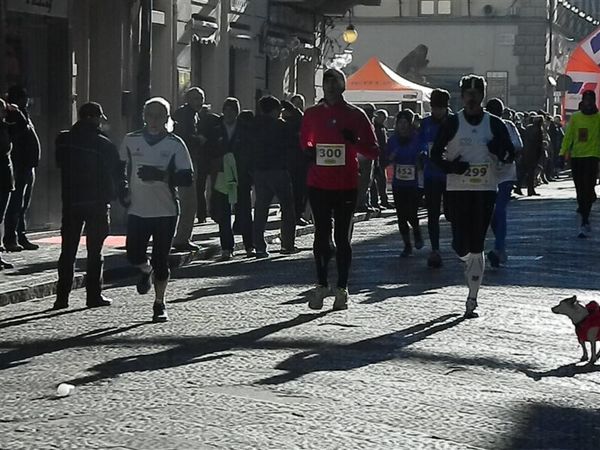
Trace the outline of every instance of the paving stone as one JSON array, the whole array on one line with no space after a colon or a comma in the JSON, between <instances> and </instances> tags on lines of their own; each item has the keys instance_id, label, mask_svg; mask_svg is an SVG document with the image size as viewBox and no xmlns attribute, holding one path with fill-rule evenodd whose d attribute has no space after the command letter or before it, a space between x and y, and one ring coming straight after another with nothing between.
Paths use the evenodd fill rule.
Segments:
<instances>
[{"instance_id":1,"label":"paving stone","mask_svg":"<svg viewBox=\"0 0 600 450\"><path fill-rule=\"evenodd\" d=\"M580 354L572 326L566 318L552 314L549 307L574 292L583 300L597 299L600 282L597 273L598 234L587 240L576 239L574 190L570 181L561 181L539 189L541 197L520 199L509 206L508 265L485 273L480 299L480 319L466 321L461 318L466 294L461 266L451 251L448 224L442 224L443 269L426 268L427 246L410 258L399 258L402 246L395 221L388 216L355 224L350 309L342 312L329 312L333 298L326 298L324 311L316 313L306 307L307 292L315 281L310 235L297 239L302 252L285 257L276 253L266 260L235 258L231 261L197 260L174 271L167 293L171 322L150 324L152 295L139 296L128 282L114 284L105 292L116 301L110 308L82 309L85 298L81 289L74 292L71 310L53 313L45 311L52 298L43 298L0 308L0 369L3 382L0 386L0 449L185 449L189 448L254 449L328 449L347 448L392 449L597 449L600 436L599 367L575 366ZM75 384L75 391L68 397L57 399L54 392L61 381ZM593 211L592 224L599 223L599 212Z\"/></svg>"}]
</instances>

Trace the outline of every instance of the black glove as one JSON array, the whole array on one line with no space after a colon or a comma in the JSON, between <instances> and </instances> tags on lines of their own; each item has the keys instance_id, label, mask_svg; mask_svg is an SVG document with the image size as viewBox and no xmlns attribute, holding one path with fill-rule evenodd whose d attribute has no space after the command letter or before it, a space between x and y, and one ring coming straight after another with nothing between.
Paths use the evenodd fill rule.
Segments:
<instances>
[{"instance_id":1,"label":"black glove","mask_svg":"<svg viewBox=\"0 0 600 450\"><path fill-rule=\"evenodd\" d=\"M462 156L459 155L453 160L449 163L449 173L462 175L463 174L470 168L470 164L469 163L465 161L461 161Z\"/></svg>"},{"instance_id":2,"label":"black glove","mask_svg":"<svg viewBox=\"0 0 600 450\"><path fill-rule=\"evenodd\" d=\"M165 177L165 171L161 170L154 166L144 165L138 169L137 176L143 181L164 181Z\"/></svg>"},{"instance_id":3,"label":"black glove","mask_svg":"<svg viewBox=\"0 0 600 450\"><path fill-rule=\"evenodd\" d=\"M487 145L489 152L493 154L498 157L499 160L503 162L507 162L505 160L508 155L505 148L504 150L501 145L496 138L494 138L490 141L489 141Z\"/></svg>"},{"instance_id":4,"label":"black glove","mask_svg":"<svg viewBox=\"0 0 600 450\"><path fill-rule=\"evenodd\" d=\"M310 146L306 148L305 154L306 158L309 163L316 163L316 148L311 146Z\"/></svg>"},{"instance_id":5,"label":"black glove","mask_svg":"<svg viewBox=\"0 0 600 450\"><path fill-rule=\"evenodd\" d=\"M340 131L342 135L346 141L352 144L357 144L358 140L355 134L352 130L346 128Z\"/></svg>"}]
</instances>

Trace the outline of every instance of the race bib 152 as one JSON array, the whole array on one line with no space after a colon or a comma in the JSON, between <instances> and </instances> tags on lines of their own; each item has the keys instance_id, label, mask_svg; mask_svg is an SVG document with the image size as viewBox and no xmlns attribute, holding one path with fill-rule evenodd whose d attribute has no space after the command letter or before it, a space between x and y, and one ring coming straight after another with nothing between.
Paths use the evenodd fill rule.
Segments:
<instances>
[{"instance_id":1,"label":"race bib 152","mask_svg":"<svg viewBox=\"0 0 600 450\"><path fill-rule=\"evenodd\" d=\"M411 181L415 179L415 165L399 165L398 163L395 167L395 179L403 181Z\"/></svg>"}]
</instances>

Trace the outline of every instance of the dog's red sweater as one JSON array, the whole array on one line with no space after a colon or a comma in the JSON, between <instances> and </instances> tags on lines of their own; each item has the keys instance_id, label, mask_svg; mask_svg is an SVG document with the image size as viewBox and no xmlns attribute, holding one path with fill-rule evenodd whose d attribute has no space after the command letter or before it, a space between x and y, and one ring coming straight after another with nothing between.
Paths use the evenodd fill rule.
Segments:
<instances>
[{"instance_id":1,"label":"dog's red sweater","mask_svg":"<svg viewBox=\"0 0 600 450\"><path fill-rule=\"evenodd\" d=\"M587 311L588 309L589 314L583 321L576 325L576 332L579 342L583 342L587 341L588 332L591 328L596 327L600 327L600 305L594 301L590 301L586 306ZM600 340L600 333L598 333L597 340Z\"/></svg>"}]
</instances>

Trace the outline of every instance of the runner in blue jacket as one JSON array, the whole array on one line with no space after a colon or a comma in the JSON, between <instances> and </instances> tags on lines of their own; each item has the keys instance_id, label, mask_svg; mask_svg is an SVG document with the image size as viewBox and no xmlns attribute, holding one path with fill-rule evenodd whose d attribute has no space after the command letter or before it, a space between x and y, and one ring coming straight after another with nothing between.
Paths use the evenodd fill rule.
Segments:
<instances>
[{"instance_id":1,"label":"runner in blue jacket","mask_svg":"<svg viewBox=\"0 0 600 450\"><path fill-rule=\"evenodd\" d=\"M419 193L416 166L420 150L418 136L413 126L414 114L411 110L403 110L397 114L396 119L395 133L388 141L386 152L386 161L393 166L393 176L392 189L398 220L398 225L404 244L404 249L400 256L406 257L412 254L412 248L409 225L412 227L416 249L423 248L423 243L417 213L419 202Z\"/></svg>"},{"instance_id":2,"label":"runner in blue jacket","mask_svg":"<svg viewBox=\"0 0 600 450\"><path fill-rule=\"evenodd\" d=\"M440 232L439 221L442 204L446 210L445 194L446 190L446 174L430 160L430 151L441 124L448 118L450 94L446 91L441 89L435 89L430 95L431 115L423 119L419 132L419 143L422 156L424 160L424 187L428 221L428 230L431 246L431 251L427 263L429 267L438 268L442 266L442 259L439 250L439 236Z\"/></svg>"}]
</instances>

